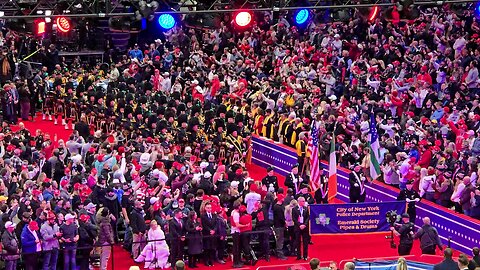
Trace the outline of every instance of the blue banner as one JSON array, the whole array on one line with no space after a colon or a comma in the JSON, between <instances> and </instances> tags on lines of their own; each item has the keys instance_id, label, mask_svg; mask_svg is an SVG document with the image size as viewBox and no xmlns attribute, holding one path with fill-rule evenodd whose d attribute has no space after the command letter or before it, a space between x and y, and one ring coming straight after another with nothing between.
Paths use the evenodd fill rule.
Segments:
<instances>
[{"instance_id":1,"label":"blue banner","mask_svg":"<svg viewBox=\"0 0 480 270\"><path fill-rule=\"evenodd\" d=\"M387 211L395 211L399 216L406 211L406 203L402 201L393 201L395 202L371 203L330 204L310 205L310 226L311 234L340 233L363 233L374 232L389 231L390 225L386 218Z\"/></svg>"},{"instance_id":2,"label":"blue banner","mask_svg":"<svg viewBox=\"0 0 480 270\"><path fill-rule=\"evenodd\" d=\"M355 269L365 269L386 270L396 270L397 268L397 261L385 261L365 262L364 262L359 261L355 262ZM407 263L408 269L421 270L431 270L433 269L433 265L423 263L413 262L407 260Z\"/></svg>"}]
</instances>

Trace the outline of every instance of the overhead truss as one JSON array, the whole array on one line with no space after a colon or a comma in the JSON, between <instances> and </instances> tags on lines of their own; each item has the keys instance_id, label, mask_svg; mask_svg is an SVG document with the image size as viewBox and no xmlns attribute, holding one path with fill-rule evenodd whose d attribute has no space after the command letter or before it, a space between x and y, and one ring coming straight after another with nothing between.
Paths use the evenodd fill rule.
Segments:
<instances>
[{"instance_id":1,"label":"overhead truss","mask_svg":"<svg viewBox=\"0 0 480 270\"><path fill-rule=\"evenodd\" d=\"M344 8L371 7L375 5L380 6L391 6L395 4L390 0L301 0L209 0L156 0L163 7L162 11L156 13L175 13L184 14L195 13L199 14L204 13L226 13L248 8L254 11L283 11L294 10L300 7L313 9ZM133 11L125 8L127 5L135 8L139 0L47 0L4 0L0 2L0 11L3 11L5 19L46 17L45 10L52 10L52 16L61 15L68 17L105 17L134 15ZM477 0L446 0L442 1L428 0L416 0L415 5L441 5L445 3L453 3L451 4L477 2ZM192 10L179 10L183 6L197 6Z\"/></svg>"}]
</instances>

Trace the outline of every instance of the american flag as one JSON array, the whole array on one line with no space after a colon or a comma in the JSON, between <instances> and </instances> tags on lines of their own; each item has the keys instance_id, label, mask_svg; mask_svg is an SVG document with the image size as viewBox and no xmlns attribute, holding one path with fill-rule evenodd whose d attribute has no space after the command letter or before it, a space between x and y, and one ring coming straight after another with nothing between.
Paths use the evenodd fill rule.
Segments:
<instances>
[{"instance_id":1,"label":"american flag","mask_svg":"<svg viewBox=\"0 0 480 270\"><path fill-rule=\"evenodd\" d=\"M352 118L351 124L354 125L360 120L360 117L358 113L356 111L355 114Z\"/></svg>"},{"instance_id":2,"label":"american flag","mask_svg":"<svg viewBox=\"0 0 480 270\"><path fill-rule=\"evenodd\" d=\"M320 186L319 162L318 151L318 146L319 140L318 138L319 132L316 121L313 121L312 125L311 132L308 143L308 151L310 154L310 178L311 186L313 190L317 190Z\"/></svg>"}]
</instances>

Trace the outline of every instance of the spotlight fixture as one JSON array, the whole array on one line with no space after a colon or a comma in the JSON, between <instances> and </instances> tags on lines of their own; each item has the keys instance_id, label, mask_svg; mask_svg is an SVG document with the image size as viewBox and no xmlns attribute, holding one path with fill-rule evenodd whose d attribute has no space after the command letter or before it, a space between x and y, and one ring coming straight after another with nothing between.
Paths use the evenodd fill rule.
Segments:
<instances>
[{"instance_id":1,"label":"spotlight fixture","mask_svg":"<svg viewBox=\"0 0 480 270\"><path fill-rule=\"evenodd\" d=\"M300 26L305 24L309 20L310 16L310 11L307 9L301 9L297 11L295 15L295 23Z\"/></svg>"},{"instance_id":2,"label":"spotlight fixture","mask_svg":"<svg viewBox=\"0 0 480 270\"><path fill-rule=\"evenodd\" d=\"M237 13L234 20L235 24L240 27L246 27L251 23L252 19L252 13L247 11L242 11L238 13Z\"/></svg>"},{"instance_id":3,"label":"spotlight fixture","mask_svg":"<svg viewBox=\"0 0 480 270\"><path fill-rule=\"evenodd\" d=\"M175 18L170 14L161 14L158 19L159 26L166 30L168 30L174 27L176 23L175 20Z\"/></svg>"}]
</instances>

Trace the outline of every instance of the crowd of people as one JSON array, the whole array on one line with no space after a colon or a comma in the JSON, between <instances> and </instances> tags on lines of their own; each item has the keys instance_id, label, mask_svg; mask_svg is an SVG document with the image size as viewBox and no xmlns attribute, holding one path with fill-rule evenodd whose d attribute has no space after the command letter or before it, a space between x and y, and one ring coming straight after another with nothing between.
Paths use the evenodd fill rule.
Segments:
<instances>
[{"instance_id":1,"label":"crowd of people","mask_svg":"<svg viewBox=\"0 0 480 270\"><path fill-rule=\"evenodd\" d=\"M477 158L480 153L480 116L477 61L480 54L478 46L480 27L472 9L454 12L446 6L423 9L420 18L412 22L389 22L380 17L370 23L357 12L349 22L313 23L304 29L291 24L287 16L262 13L251 29L240 31L227 21L211 31L178 26L150 44L137 44L117 61L90 67L76 59L72 64L60 58L54 43L40 51L45 66L25 78L15 71L17 36L6 33L2 39L1 71L3 124L0 136L0 202L3 257L8 270L15 269L21 256L26 269L36 269L40 256L43 269L55 269L61 261L64 269L89 269L91 255L96 253L102 270L106 268L112 245L122 240L136 262L144 262L146 268L170 267L187 254L189 267L195 267L202 257L204 265L224 264L231 236L234 267L256 263L260 256L268 260L272 254L283 260L289 255L308 261L309 233L309 204L326 202L328 179L323 176L318 190L310 190L308 144L312 125L318 128L319 158L328 157L333 136L339 165L351 168L351 199L360 202L365 199L365 185L371 181L369 143L372 114L380 139L379 162L383 176L377 179L400 188L406 201L426 199L474 218L480 218L480 195ZM249 154L252 133L296 148L299 160L283 182L275 176L275 168L268 168L263 179L252 179L245 167ZM28 131L21 122L18 130L12 131L9 124L18 124L18 120L49 120L72 131L67 140L60 139L45 130ZM270 253L270 238L275 239L275 249ZM259 241L252 250L251 238Z\"/></svg>"}]
</instances>

